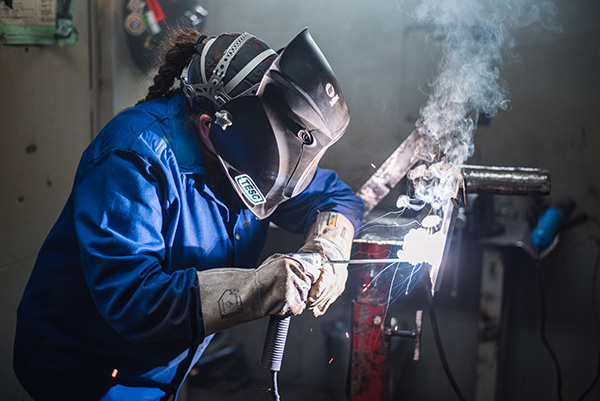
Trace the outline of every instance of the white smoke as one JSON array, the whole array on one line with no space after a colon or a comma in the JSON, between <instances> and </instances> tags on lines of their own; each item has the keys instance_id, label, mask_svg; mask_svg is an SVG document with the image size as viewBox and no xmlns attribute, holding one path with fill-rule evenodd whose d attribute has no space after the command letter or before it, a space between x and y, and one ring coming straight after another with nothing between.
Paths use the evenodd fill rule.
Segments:
<instances>
[{"instance_id":1,"label":"white smoke","mask_svg":"<svg viewBox=\"0 0 600 401\"><path fill-rule=\"evenodd\" d=\"M501 78L500 71L504 56L514 56L514 40L511 34L512 30L534 24L548 30L559 32L562 27L554 21L558 11L553 4L545 1L526 0L424 0L415 9L416 18L422 23L435 27L431 35L432 42L440 46L439 75L432 81L428 101L422 108L416 126L425 139L418 153L419 158L424 162L409 172L407 176L412 182L415 192L414 196L438 209L451 197L455 196L462 181L461 167L474 152L473 139L480 113L492 118L500 109L507 110L509 106L509 93L507 83Z\"/></svg>"}]
</instances>

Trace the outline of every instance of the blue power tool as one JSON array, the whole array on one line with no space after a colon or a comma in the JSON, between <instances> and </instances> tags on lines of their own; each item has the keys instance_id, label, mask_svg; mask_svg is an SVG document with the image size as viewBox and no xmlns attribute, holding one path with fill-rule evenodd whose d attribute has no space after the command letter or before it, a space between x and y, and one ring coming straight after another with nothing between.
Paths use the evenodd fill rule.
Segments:
<instances>
[{"instance_id":1,"label":"blue power tool","mask_svg":"<svg viewBox=\"0 0 600 401\"><path fill-rule=\"evenodd\" d=\"M574 209L576 205L571 201L564 201L547 208L542 214L538 220L536 225L531 234L531 243L538 257L542 251L552 245L556 240L559 232L565 225L566 220Z\"/></svg>"},{"instance_id":2,"label":"blue power tool","mask_svg":"<svg viewBox=\"0 0 600 401\"><path fill-rule=\"evenodd\" d=\"M531 237L531 242L533 246L539 250L545 249L546 247L550 245L556 236L564 220L563 212L555 207L551 207L546 209L538 221L536 226L532 232Z\"/></svg>"}]
</instances>

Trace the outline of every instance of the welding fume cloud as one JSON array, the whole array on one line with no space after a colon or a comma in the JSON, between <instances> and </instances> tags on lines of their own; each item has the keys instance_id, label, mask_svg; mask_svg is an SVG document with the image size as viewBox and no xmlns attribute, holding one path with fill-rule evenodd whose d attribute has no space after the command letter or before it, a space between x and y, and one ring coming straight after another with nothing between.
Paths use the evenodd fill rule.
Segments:
<instances>
[{"instance_id":1,"label":"welding fume cloud","mask_svg":"<svg viewBox=\"0 0 600 401\"><path fill-rule=\"evenodd\" d=\"M500 2L489 0L424 0L415 8L415 17L419 22L431 27L431 33L427 39L428 43L433 44L439 49L438 74L428 85L429 99L421 109L416 125L424 139L417 153L421 163L406 175L414 187L414 197L431 205L437 211L452 197L456 196L459 187L462 183L461 166L474 153L473 137L476 130L479 116L493 117L499 110L509 110L509 92L507 83L502 79L500 71L504 59L517 58L512 30L532 26L558 32L563 28L556 22L557 8L552 2L529 0L505 0Z\"/></svg>"},{"instance_id":2,"label":"welding fume cloud","mask_svg":"<svg viewBox=\"0 0 600 401\"><path fill-rule=\"evenodd\" d=\"M510 104L508 85L501 77L500 69L504 58L512 59L517 57L512 31L519 28L534 25L557 32L562 28L555 20L558 11L553 3L531 0L508 0L499 2L488 0L423 0L416 8L414 14L417 21L432 29L426 40L439 51L438 64L438 74L429 84L429 99L421 109L415 126L423 138L416 151L419 162L407 175L414 189L413 197L404 194L398 198L397 207L402 210L419 210L428 204L435 210L421 222L421 227L410 230L404 238L403 247L398 253L398 258L414 265L427 262L430 266L430 275L439 269L448 235L442 224L425 224L426 220L449 212L449 200L456 197L462 184L462 166L474 151L473 139L480 114L490 118L500 110L508 110Z\"/></svg>"}]
</instances>

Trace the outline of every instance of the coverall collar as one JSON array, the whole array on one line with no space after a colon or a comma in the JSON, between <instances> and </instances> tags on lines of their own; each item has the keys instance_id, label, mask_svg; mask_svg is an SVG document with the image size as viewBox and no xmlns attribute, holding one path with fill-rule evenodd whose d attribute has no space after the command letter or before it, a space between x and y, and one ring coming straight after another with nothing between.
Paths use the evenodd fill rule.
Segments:
<instances>
[{"instance_id":1,"label":"coverall collar","mask_svg":"<svg viewBox=\"0 0 600 401\"><path fill-rule=\"evenodd\" d=\"M201 147L200 140L191 120L185 98L180 89L174 91L173 95L169 99L168 105L169 139L180 169L183 173L190 174L204 174L204 169L201 152Z\"/></svg>"}]
</instances>

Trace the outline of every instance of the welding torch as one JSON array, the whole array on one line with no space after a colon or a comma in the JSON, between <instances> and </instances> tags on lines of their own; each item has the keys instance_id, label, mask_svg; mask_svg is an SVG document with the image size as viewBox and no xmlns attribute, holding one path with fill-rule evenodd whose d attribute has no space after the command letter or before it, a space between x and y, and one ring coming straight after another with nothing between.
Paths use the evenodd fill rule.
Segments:
<instances>
[{"instance_id":1,"label":"welding torch","mask_svg":"<svg viewBox=\"0 0 600 401\"><path fill-rule=\"evenodd\" d=\"M269 321L260 366L271 371L271 376L272 386L270 390L273 401L280 401L277 380L277 375L281 367L282 360L290 322L290 317L282 318L278 316L271 316ZM327 260L323 261L321 255L317 253L295 253L285 255L290 257L312 265L321 266L322 263L337 264L390 264L404 262L408 262L408 260L400 257L376 259L357 259ZM453 213L454 208L445 207L444 218L435 225L441 223L440 230L446 237L450 230ZM446 241L444 240L442 245L438 252L441 259L446 247ZM448 205L454 205L450 201ZM436 267L439 268L439 261ZM313 277L313 282L317 281Z\"/></svg>"},{"instance_id":2,"label":"welding torch","mask_svg":"<svg viewBox=\"0 0 600 401\"><path fill-rule=\"evenodd\" d=\"M280 401L277 379L277 374L281 368L282 360L290 324L291 317L287 317L271 316L268 325L260 366L273 372L271 376L272 385L270 392L274 401ZM398 258L387 258L383 259L359 259L337 260L327 260L326 263L337 264L350 264L393 263L403 262ZM320 265L322 259L320 254L289 254L290 257L307 261Z\"/></svg>"},{"instance_id":3,"label":"welding torch","mask_svg":"<svg viewBox=\"0 0 600 401\"><path fill-rule=\"evenodd\" d=\"M273 401L280 401L280 398L277 379L277 375L281 368L282 360L290 324L291 317L270 316L268 325L261 359L260 366L271 371L271 386L270 390ZM381 263L392 263L403 262L398 258L387 258L385 259L359 259L337 260L327 260L326 263L337 264L358 264ZM320 265L322 259L320 254L289 254L290 257L307 261Z\"/></svg>"},{"instance_id":4,"label":"welding torch","mask_svg":"<svg viewBox=\"0 0 600 401\"><path fill-rule=\"evenodd\" d=\"M272 315L269 320L261 359L260 366L271 371L271 388L268 390L271 394L273 401L280 401L280 398L278 386L277 375L281 368L282 360L291 318L291 316L283 317ZM296 253L294 254L287 254L286 256L306 262L311 264L320 266L322 261L322 256L317 253Z\"/></svg>"}]
</instances>

